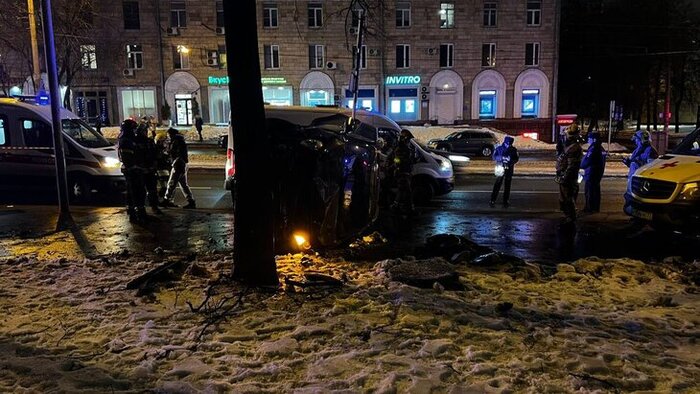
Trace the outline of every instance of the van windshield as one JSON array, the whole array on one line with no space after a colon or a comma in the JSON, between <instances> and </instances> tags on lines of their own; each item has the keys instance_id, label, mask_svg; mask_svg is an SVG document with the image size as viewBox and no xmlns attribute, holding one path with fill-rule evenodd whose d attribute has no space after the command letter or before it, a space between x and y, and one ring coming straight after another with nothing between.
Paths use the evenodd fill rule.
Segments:
<instances>
[{"instance_id":1,"label":"van windshield","mask_svg":"<svg viewBox=\"0 0 700 394\"><path fill-rule=\"evenodd\" d=\"M77 119L62 119L62 126L63 132L80 145L86 148L103 148L112 146L112 144L81 120Z\"/></svg>"},{"instance_id":2,"label":"van windshield","mask_svg":"<svg viewBox=\"0 0 700 394\"><path fill-rule=\"evenodd\" d=\"M700 127L686 136L673 152L674 154L683 155L696 156L700 156Z\"/></svg>"}]
</instances>

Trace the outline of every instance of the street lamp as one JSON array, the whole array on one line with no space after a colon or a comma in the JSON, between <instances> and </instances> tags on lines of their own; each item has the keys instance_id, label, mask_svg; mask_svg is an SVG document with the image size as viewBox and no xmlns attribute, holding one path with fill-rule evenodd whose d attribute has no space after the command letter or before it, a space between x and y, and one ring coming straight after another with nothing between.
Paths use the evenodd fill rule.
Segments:
<instances>
[{"instance_id":1,"label":"street lamp","mask_svg":"<svg viewBox=\"0 0 700 394\"><path fill-rule=\"evenodd\" d=\"M190 52L190 49L183 45L178 45L176 48L178 53L182 53L187 54Z\"/></svg>"}]
</instances>

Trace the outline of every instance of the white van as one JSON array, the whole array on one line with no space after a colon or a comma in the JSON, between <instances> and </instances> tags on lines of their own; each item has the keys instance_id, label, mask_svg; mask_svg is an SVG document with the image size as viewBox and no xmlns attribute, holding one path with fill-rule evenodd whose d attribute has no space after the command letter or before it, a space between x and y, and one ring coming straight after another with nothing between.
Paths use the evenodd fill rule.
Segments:
<instances>
[{"instance_id":1,"label":"white van","mask_svg":"<svg viewBox=\"0 0 700 394\"><path fill-rule=\"evenodd\" d=\"M412 185L414 196L414 201L421 203L429 202L433 197L446 194L454 189L454 175L451 161L445 157L432 153L414 139L412 142L419 156L419 162L414 165L412 177ZM316 118L336 114L350 115L352 111L346 108L324 107L265 106L267 117L275 117L287 120L293 123L305 125L309 124ZM376 128L378 137L384 140L387 145L396 144L401 128L397 123L383 114L362 110L358 110L355 117L362 122ZM233 139L231 127L229 127L227 158L225 169L226 178L225 185L226 190L232 190L235 171Z\"/></svg>"},{"instance_id":2,"label":"white van","mask_svg":"<svg viewBox=\"0 0 700 394\"><path fill-rule=\"evenodd\" d=\"M50 106L40 105L31 99L15 98L0 98L0 187L20 187L24 190L43 189L47 187L55 187L56 181ZM75 201L88 202L92 197L93 193L114 190L120 191L125 189L125 180L121 172L116 147L94 130L77 116L69 111L61 108L62 127L70 196Z\"/></svg>"}]
</instances>

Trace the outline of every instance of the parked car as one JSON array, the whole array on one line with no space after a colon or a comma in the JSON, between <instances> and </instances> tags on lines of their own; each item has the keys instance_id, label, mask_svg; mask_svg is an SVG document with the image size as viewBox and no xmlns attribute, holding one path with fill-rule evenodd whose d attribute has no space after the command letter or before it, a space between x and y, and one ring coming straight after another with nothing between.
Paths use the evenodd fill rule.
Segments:
<instances>
[{"instance_id":1,"label":"parked car","mask_svg":"<svg viewBox=\"0 0 700 394\"><path fill-rule=\"evenodd\" d=\"M450 134L443 138L430 140L427 145L431 148L444 151L468 154L478 154L485 157L490 157L498 143L496 136L491 132L485 129L464 129Z\"/></svg>"},{"instance_id":2,"label":"parked car","mask_svg":"<svg viewBox=\"0 0 700 394\"><path fill-rule=\"evenodd\" d=\"M55 160L53 154L52 120L50 106L40 104L31 98L0 98L0 185L5 186L23 188L56 188ZM61 108L62 129L67 170L69 194L73 201L89 202L95 192L120 191L125 190L125 180L121 172L116 147L77 116L69 111Z\"/></svg>"},{"instance_id":3,"label":"parked car","mask_svg":"<svg viewBox=\"0 0 700 394\"><path fill-rule=\"evenodd\" d=\"M625 212L629 215L649 223L656 228L674 230L685 232L700 233L700 128L687 135L671 154L665 154L652 162L638 169L629 182L633 200L625 207Z\"/></svg>"},{"instance_id":4,"label":"parked car","mask_svg":"<svg viewBox=\"0 0 700 394\"><path fill-rule=\"evenodd\" d=\"M343 110L334 108L286 107L274 107L266 106L267 130L270 136L270 148L274 162L275 172L264 176L273 176L275 188L275 204L278 210L278 224L275 231L280 253L294 247L294 234L305 233L312 245L329 246L337 244L358 235L376 220L378 213L379 183L378 138L376 128L360 121L348 122L349 117ZM229 129L225 186L235 200L235 156L233 134L234 123Z\"/></svg>"}]
</instances>

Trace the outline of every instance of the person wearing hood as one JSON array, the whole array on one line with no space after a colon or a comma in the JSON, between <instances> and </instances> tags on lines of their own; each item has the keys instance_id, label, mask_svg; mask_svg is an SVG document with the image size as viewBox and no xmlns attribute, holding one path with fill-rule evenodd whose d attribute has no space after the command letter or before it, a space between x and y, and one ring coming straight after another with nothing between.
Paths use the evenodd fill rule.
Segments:
<instances>
[{"instance_id":1,"label":"person wearing hood","mask_svg":"<svg viewBox=\"0 0 700 394\"><path fill-rule=\"evenodd\" d=\"M177 207L172 201L176 187L179 185L188 202L183 208L188 209L193 209L197 207L187 180L188 160L188 149L184 138L177 129L171 127L167 131L171 141L169 149L169 154L172 160L172 167L167 188L162 205L166 207Z\"/></svg>"},{"instance_id":2,"label":"person wearing hood","mask_svg":"<svg viewBox=\"0 0 700 394\"><path fill-rule=\"evenodd\" d=\"M503 208L509 207L509 202L511 183L514 171L515 164L519 161L519 155L517 149L513 146L514 138L510 136L506 136L503 143L494 150L493 159L496 164L496 177L489 205L494 208L502 184L505 182L503 197Z\"/></svg>"},{"instance_id":3,"label":"person wearing hood","mask_svg":"<svg viewBox=\"0 0 700 394\"><path fill-rule=\"evenodd\" d=\"M402 213L410 213L414 211L413 203L411 181L413 166L416 161L416 154L415 149L411 142L414 137L409 130L403 129L400 133L398 143L396 149L389 155L389 162L393 169L395 179L397 186L397 192L395 201L391 208Z\"/></svg>"},{"instance_id":4,"label":"person wearing hood","mask_svg":"<svg viewBox=\"0 0 700 394\"><path fill-rule=\"evenodd\" d=\"M599 132L591 132L588 136L589 147L581 163L581 168L584 169L585 193L585 205L584 212L593 213L600 211L601 193L600 184L604 173L607 154L606 150L602 147L602 143Z\"/></svg>"},{"instance_id":5,"label":"person wearing hood","mask_svg":"<svg viewBox=\"0 0 700 394\"><path fill-rule=\"evenodd\" d=\"M658 158L658 152L651 144L651 135L648 131L640 129L636 131L632 138L635 143L635 149L629 158L624 158L623 163L629 168L628 175L627 189L625 195L625 210L631 201L631 182L634 175L639 168L649 163Z\"/></svg>"},{"instance_id":6,"label":"person wearing hood","mask_svg":"<svg viewBox=\"0 0 700 394\"><path fill-rule=\"evenodd\" d=\"M564 144L565 148L563 152L558 156L555 181L559 184L560 194L560 208L565 216L563 225L571 225L575 223L576 219L576 199L579 191L578 178L583 154L581 146L581 138L579 132L578 124L572 124L568 129Z\"/></svg>"},{"instance_id":7,"label":"person wearing hood","mask_svg":"<svg viewBox=\"0 0 700 394\"><path fill-rule=\"evenodd\" d=\"M137 142L136 133L138 125L133 119L126 119L121 125L118 140L118 155L121 162L121 170L124 175L126 182L126 189L127 211L130 221L135 222L146 218L145 207L145 188L143 174L143 158Z\"/></svg>"}]
</instances>

